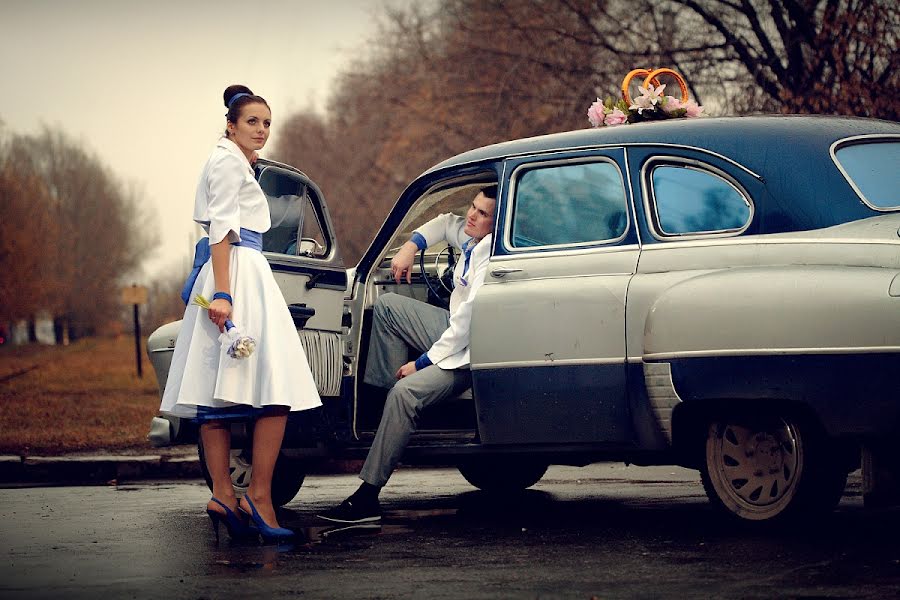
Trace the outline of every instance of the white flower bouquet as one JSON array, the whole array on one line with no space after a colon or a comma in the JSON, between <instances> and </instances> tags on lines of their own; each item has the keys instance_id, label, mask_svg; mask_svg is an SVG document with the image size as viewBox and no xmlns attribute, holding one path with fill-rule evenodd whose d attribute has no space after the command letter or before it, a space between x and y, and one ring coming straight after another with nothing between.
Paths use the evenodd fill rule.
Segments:
<instances>
[{"instance_id":1,"label":"white flower bouquet","mask_svg":"<svg viewBox=\"0 0 900 600\"><path fill-rule=\"evenodd\" d=\"M220 335L219 340L223 345L228 344L227 354L232 358L239 359L246 358L252 355L256 347L256 341L251 337L240 333L238 329L231 320L226 320L225 325L225 331ZM210 306L210 302L203 296L199 294L192 300L194 304L204 309L208 310Z\"/></svg>"}]
</instances>

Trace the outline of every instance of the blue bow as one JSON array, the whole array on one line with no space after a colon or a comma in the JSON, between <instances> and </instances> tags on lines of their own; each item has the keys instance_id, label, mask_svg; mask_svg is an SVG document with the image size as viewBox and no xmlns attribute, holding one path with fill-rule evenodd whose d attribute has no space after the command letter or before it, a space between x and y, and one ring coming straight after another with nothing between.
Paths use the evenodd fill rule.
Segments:
<instances>
[{"instance_id":1,"label":"blue bow","mask_svg":"<svg viewBox=\"0 0 900 600\"><path fill-rule=\"evenodd\" d=\"M195 251L192 269L188 276L181 293L182 300L187 304L190 300L190 295L196 280L203 265L209 260L211 255L208 237L203 237L197 243L195 247Z\"/></svg>"}]
</instances>

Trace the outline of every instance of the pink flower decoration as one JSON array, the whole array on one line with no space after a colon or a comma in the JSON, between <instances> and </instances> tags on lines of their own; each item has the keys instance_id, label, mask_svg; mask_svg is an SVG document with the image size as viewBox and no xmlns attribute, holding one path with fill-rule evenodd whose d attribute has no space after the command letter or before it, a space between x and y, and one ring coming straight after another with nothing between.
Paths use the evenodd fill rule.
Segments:
<instances>
[{"instance_id":1,"label":"pink flower decoration","mask_svg":"<svg viewBox=\"0 0 900 600\"><path fill-rule=\"evenodd\" d=\"M671 113L677 110L685 108L685 104L682 103L680 99L672 96L666 96L666 101L663 107L666 113Z\"/></svg>"},{"instance_id":2,"label":"pink flower decoration","mask_svg":"<svg viewBox=\"0 0 900 600\"><path fill-rule=\"evenodd\" d=\"M588 119L593 127L599 127L603 125L604 121L604 107L602 101L598 98L589 108L587 112Z\"/></svg>"},{"instance_id":3,"label":"pink flower decoration","mask_svg":"<svg viewBox=\"0 0 900 600\"><path fill-rule=\"evenodd\" d=\"M627 116L619 108L615 108L612 112L606 115L604 121L607 126L614 126L624 124L627 120Z\"/></svg>"},{"instance_id":4,"label":"pink flower decoration","mask_svg":"<svg viewBox=\"0 0 900 600\"><path fill-rule=\"evenodd\" d=\"M686 109L686 117L698 117L702 116L704 108L692 100L688 100L688 102L682 107Z\"/></svg>"}]
</instances>

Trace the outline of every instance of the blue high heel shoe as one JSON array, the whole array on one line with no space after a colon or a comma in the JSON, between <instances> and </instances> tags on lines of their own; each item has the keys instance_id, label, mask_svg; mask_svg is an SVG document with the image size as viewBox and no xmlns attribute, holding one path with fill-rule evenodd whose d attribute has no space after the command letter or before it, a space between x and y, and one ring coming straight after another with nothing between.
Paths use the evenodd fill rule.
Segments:
<instances>
[{"instance_id":1,"label":"blue high heel shoe","mask_svg":"<svg viewBox=\"0 0 900 600\"><path fill-rule=\"evenodd\" d=\"M219 542L219 526L220 522L224 523L231 539L236 540L244 540L256 535L256 532L233 511L226 505L215 497L210 499L224 509L225 513L223 514L211 508L207 508L207 513L211 520L212 525L216 535L216 541Z\"/></svg>"},{"instance_id":2,"label":"blue high heel shoe","mask_svg":"<svg viewBox=\"0 0 900 600\"><path fill-rule=\"evenodd\" d=\"M265 541L271 541L278 542L288 540L294 536L294 532L290 529L279 527L272 527L265 523L257 511L248 494L243 495L250 507L251 511L248 515L252 521L259 533ZM244 508L239 505L239 510L247 514Z\"/></svg>"}]
</instances>

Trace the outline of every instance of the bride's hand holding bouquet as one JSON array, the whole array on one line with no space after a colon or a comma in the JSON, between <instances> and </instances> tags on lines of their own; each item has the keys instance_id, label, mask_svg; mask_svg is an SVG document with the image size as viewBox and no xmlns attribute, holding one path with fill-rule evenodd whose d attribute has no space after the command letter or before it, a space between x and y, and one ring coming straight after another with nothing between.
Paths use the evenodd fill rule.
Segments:
<instances>
[{"instance_id":1,"label":"bride's hand holding bouquet","mask_svg":"<svg viewBox=\"0 0 900 600\"><path fill-rule=\"evenodd\" d=\"M256 341L250 336L242 335L230 319L231 313L231 303L228 298L216 298L211 302L198 293L192 303L207 310L212 321L218 326L221 333L219 340L223 345L228 344L227 352L229 356L236 359L249 357L255 349Z\"/></svg>"}]
</instances>

